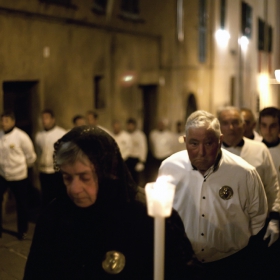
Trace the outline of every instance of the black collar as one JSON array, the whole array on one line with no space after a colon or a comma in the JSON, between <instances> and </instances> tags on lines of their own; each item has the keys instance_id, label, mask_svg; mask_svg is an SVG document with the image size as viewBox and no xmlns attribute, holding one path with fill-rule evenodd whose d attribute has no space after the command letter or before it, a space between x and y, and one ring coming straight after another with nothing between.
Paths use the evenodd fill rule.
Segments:
<instances>
[{"instance_id":1,"label":"black collar","mask_svg":"<svg viewBox=\"0 0 280 280\"><path fill-rule=\"evenodd\" d=\"M243 147L245 143L245 142L243 138L242 139L236 146L237 147ZM230 146L224 142L223 141L223 146L227 148L232 147Z\"/></svg>"},{"instance_id":2,"label":"black collar","mask_svg":"<svg viewBox=\"0 0 280 280\"><path fill-rule=\"evenodd\" d=\"M15 127L14 125L12 128L6 131L4 131L4 134L7 134L11 132Z\"/></svg>"},{"instance_id":3,"label":"black collar","mask_svg":"<svg viewBox=\"0 0 280 280\"><path fill-rule=\"evenodd\" d=\"M262 142L269 148L275 147L278 146L279 142L280 144L280 138L278 138L277 141L270 143L266 141L263 139Z\"/></svg>"},{"instance_id":4,"label":"black collar","mask_svg":"<svg viewBox=\"0 0 280 280\"><path fill-rule=\"evenodd\" d=\"M255 136L253 133L252 135L248 137L247 135L246 137L252 140L254 140Z\"/></svg>"}]
</instances>

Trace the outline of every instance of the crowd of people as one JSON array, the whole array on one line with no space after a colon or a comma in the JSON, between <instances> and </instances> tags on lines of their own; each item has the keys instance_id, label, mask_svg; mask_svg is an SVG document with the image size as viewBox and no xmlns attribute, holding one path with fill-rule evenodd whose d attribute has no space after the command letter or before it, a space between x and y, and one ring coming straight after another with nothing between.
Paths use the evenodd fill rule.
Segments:
<instances>
[{"instance_id":1,"label":"crowd of people","mask_svg":"<svg viewBox=\"0 0 280 280\"><path fill-rule=\"evenodd\" d=\"M54 198L62 194L65 190L61 174L54 171L53 162L54 143L65 134L68 130L57 125L54 112L50 109L46 109L41 112L41 121L42 129L35 134L34 141L22 130L16 126L15 112L9 110L2 113L1 117L0 152L0 196L2 202L4 193L8 190L10 190L15 199L16 203L18 220L18 237L20 240L25 239L28 228L28 200L29 188L31 183L28 179L28 172L35 164L37 169L40 185L40 203L42 208L49 204ZM73 127L78 127L84 125L90 125L97 126L105 131L114 138L120 150L121 155L127 166L136 184L144 187L148 179L148 176L146 171L148 148L149 147L146 135L137 126L137 122L134 118L129 118L126 123L126 129L123 129L121 121L113 120L111 129L107 129L98 123L98 114L90 110L83 114L75 115L72 119ZM164 137L169 134L170 141L163 141L163 147L158 148L157 139L153 145L155 152L155 158L169 145L167 157L177 150L172 150L175 140L175 134L173 134L160 124L159 128L150 134L157 133L160 139L159 132ZM153 180L156 180L158 165L156 161L147 162L152 168L147 170L153 170ZM2 206L0 212L0 237L2 234Z\"/></svg>"},{"instance_id":2,"label":"crowd of people","mask_svg":"<svg viewBox=\"0 0 280 280\"><path fill-rule=\"evenodd\" d=\"M73 117L73 127L69 132L57 125L52 110L43 110L42 115L43 130L37 133L33 144L27 134L15 126L15 118L13 112L6 112L1 115L2 130L0 134L0 196L9 188L15 196L18 218L18 237L23 240L29 226L26 211L26 181L28 168L37 161L40 174L43 208L38 219L23 279L112 279L153 279L153 219L147 215L145 195L143 189L145 182L153 181L162 176L176 187L172 214L166 221L165 279L279 279L280 269L278 263L280 256L279 230L280 210L280 110L275 107L267 107L260 111L257 119L249 108L224 107L217 112L217 116L202 110L194 111L185 122L176 122L176 133L168 129L168 122L164 119L158 120L158 126L146 136L138 127L136 119L128 118L125 130L119 120L113 120L111 130L98 125L98 114L92 111ZM145 172L149 168L149 178Z\"/></svg>"}]
</instances>

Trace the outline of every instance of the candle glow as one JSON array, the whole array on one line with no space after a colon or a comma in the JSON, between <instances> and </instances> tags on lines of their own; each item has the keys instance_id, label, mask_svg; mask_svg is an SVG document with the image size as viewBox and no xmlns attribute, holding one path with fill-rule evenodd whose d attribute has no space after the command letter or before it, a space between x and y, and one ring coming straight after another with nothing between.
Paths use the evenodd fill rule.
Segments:
<instances>
[{"instance_id":1,"label":"candle glow","mask_svg":"<svg viewBox=\"0 0 280 280\"><path fill-rule=\"evenodd\" d=\"M154 234L154 280L164 280L164 250L165 228L165 218L171 215L172 206L174 197L175 189L175 185L168 182L168 177L164 176L160 176L156 182L146 184L145 189L148 208L148 215L154 217L154 223L155 227Z\"/></svg>"},{"instance_id":2,"label":"candle glow","mask_svg":"<svg viewBox=\"0 0 280 280\"><path fill-rule=\"evenodd\" d=\"M167 181L167 177L166 176L162 176L157 179L157 181L152 183L148 183L145 188L147 200L148 208L148 215L155 217L158 216L162 217L166 217L170 216L172 207L173 200L174 198L175 186Z\"/></svg>"}]
</instances>

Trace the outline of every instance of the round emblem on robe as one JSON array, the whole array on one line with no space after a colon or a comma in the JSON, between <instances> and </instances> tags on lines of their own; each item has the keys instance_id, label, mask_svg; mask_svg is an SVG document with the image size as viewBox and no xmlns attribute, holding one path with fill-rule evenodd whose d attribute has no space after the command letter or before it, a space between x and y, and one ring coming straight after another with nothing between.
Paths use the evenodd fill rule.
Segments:
<instances>
[{"instance_id":1,"label":"round emblem on robe","mask_svg":"<svg viewBox=\"0 0 280 280\"><path fill-rule=\"evenodd\" d=\"M105 258L102 263L102 267L107 273L112 274L116 274L120 273L123 269L125 265L125 257L121 252L115 251L108 251L105 256Z\"/></svg>"},{"instance_id":2,"label":"round emblem on robe","mask_svg":"<svg viewBox=\"0 0 280 280\"><path fill-rule=\"evenodd\" d=\"M225 200L229 200L233 195L233 191L231 187L227 186L222 186L224 187L220 188L219 192L219 196L223 199Z\"/></svg>"}]
</instances>

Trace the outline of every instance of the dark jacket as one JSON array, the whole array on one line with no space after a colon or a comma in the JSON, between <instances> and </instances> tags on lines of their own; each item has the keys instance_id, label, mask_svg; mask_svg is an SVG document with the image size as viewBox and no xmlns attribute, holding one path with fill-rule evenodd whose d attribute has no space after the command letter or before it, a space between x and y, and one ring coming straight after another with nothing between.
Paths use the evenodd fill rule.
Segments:
<instances>
[{"instance_id":1,"label":"dark jacket","mask_svg":"<svg viewBox=\"0 0 280 280\"><path fill-rule=\"evenodd\" d=\"M122 209L109 209L101 216L94 206L85 209L77 207L66 197L53 201L37 223L33 240L25 271L24 280L37 279L102 279L139 279L146 280L153 279L153 241L154 219L148 216L145 204L138 199L130 203ZM192 267L187 264L193 260L193 253L190 243L185 234L182 221L174 210L170 218L166 218L165 271L165 279L191 279ZM107 252L113 250L123 253L126 261L124 269L118 274L108 274L102 267L102 262Z\"/></svg>"},{"instance_id":2,"label":"dark jacket","mask_svg":"<svg viewBox=\"0 0 280 280\"><path fill-rule=\"evenodd\" d=\"M66 194L55 200L48 206L37 222L32 244L26 266L24 280L33 280L98 279L102 280L111 279L148 280L153 278L153 261L154 219L148 216L143 189L137 187L123 161L118 147L113 138L100 128L88 126L75 127L55 143L54 164L57 171L60 167L57 162L61 148L65 143L72 142L82 150L94 166L98 179L98 195L94 204L86 208L77 207ZM188 274L192 271L193 266L187 264L193 260L193 251L190 243L185 234L183 223L177 213L173 212L170 218L166 218L165 273L165 280L191 279ZM110 274L103 269L102 264L105 256L108 251L117 251L125 256L125 264L122 270L116 274Z\"/></svg>"}]
</instances>

